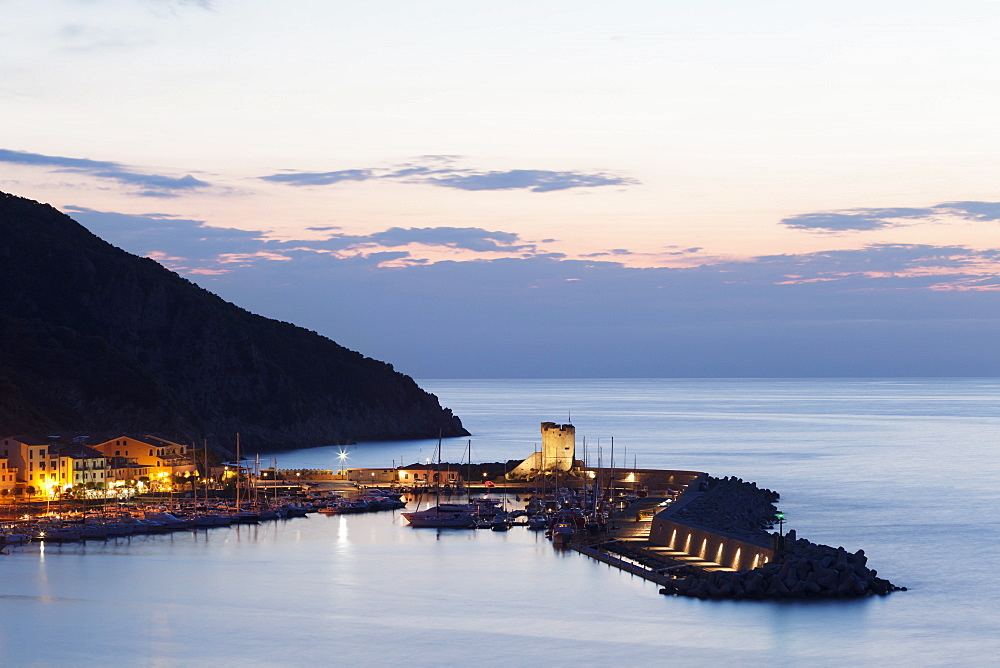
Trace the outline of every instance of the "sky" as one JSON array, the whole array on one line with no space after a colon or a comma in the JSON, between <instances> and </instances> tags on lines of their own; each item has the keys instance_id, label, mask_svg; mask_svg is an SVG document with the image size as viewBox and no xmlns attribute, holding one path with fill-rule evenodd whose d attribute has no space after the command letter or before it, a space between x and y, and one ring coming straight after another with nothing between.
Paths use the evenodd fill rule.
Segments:
<instances>
[{"instance_id":1,"label":"sky","mask_svg":"<svg viewBox=\"0 0 1000 668\"><path fill-rule=\"evenodd\" d=\"M252 312L304 326L418 378L479 377L621 377L1000 376L1000 39L1000 3L994 0L736 1L719 0L474 2L375 0L359 4L315 0L0 0L0 190L52 204L107 241L166 267Z\"/></svg>"}]
</instances>

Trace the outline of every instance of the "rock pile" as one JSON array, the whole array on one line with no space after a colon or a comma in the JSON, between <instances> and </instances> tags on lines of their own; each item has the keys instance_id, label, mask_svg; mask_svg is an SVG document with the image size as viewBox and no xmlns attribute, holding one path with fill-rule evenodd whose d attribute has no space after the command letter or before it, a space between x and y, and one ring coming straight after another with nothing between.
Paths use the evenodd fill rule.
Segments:
<instances>
[{"instance_id":1,"label":"rock pile","mask_svg":"<svg viewBox=\"0 0 1000 668\"><path fill-rule=\"evenodd\" d=\"M685 569L687 574L665 585L660 593L712 598L740 598L771 599L817 597L857 597L877 594L884 595L895 590L906 590L876 576L877 572L867 567L867 558L861 550L852 554L840 547L835 548L796 538L794 530L783 537L769 533L776 518L779 494L736 477L714 478L708 477L700 496L673 514L673 519L686 524L697 525L731 536L756 542L767 541L778 548L774 561L756 569L737 572L716 571L710 572L694 568Z\"/></svg>"},{"instance_id":2,"label":"rock pile","mask_svg":"<svg viewBox=\"0 0 1000 668\"><path fill-rule=\"evenodd\" d=\"M682 522L700 525L724 532L735 537L754 540L770 540L766 530L772 526L777 512L775 504L779 498L779 494L768 489L758 488L755 482L746 482L736 477L713 478L708 477L706 490L696 499L676 512L673 517Z\"/></svg>"},{"instance_id":3,"label":"rock pile","mask_svg":"<svg viewBox=\"0 0 1000 668\"><path fill-rule=\"evenodd\" d=\"M817 597L858 597L872 595L886 595L892 591L905 589L878 577L875 570L867 568L867 558L862 550L852 554L840 547L832 548L789 536L785 538L787 549L778 560L756 569L737 572L704 572L692 573L665 586L659 593L675 594L705 598L738 598L772 599Z\"/></svg>"}]
</instances>

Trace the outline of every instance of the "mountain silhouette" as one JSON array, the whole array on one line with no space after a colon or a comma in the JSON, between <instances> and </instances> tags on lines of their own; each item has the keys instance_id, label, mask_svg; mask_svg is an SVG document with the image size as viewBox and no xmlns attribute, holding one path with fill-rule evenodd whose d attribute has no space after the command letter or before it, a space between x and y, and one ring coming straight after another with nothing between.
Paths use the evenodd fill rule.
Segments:
<instances>
[{"instance_id":1,"label":"mountain silhouette","mask_svg":"<svg viewBox=\"0 0 1000 668\"><path fill-rule=\"evenodd\" d=\"M371 440L410 439L468 435L460 420L409 377L394 370L392 366L343 347L318 333L251 313L195 285L152 260L135 256L106 242L51 206L0 192L0 431L3 435L71 433L154 433L200 444L202 438L230 451L237 431L248 446L260 450L285 449Z\"/></svg>"}]
</instances>

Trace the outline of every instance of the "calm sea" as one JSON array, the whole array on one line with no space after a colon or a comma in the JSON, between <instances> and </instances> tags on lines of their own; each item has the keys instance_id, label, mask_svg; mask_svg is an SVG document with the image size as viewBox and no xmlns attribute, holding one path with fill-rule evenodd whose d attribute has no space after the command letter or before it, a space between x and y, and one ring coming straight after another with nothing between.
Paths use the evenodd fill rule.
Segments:
<instances>
[{"instance_id":1,"label":"calm sea","mask_svg":"<svg viewBox=\"0 0 1000 668\"><path fill-rule=\"evenodd\" d=\"M781 508L801 537L867 553L878 573L910 591L864 600L790 603L705 601L661 596L653 585L571 552L556 552L543 537L519 528L509 532L412 530L397 513L303 518L254 526L53 546L30 545L0 557L0 664L5 665L363 665L766 665L996 665L1000 660L1000 584L998 578L1000 379L769 380L641 380L430 380L420 383L459 415L472 433L472 459L490 461L526 457L539 441L539 422L572 420L577 429L578 455L609 462L612 436L617 462L647 468L680 468L741 477L782 493ZM381 467L433 458L435 441L362 444L348 448L348 465ZM338 448L328 447L277 454L279 467L336 468ZM462 461L468 439L449 439L443 445L445 460Z\"/></svg>"}]
</instances>

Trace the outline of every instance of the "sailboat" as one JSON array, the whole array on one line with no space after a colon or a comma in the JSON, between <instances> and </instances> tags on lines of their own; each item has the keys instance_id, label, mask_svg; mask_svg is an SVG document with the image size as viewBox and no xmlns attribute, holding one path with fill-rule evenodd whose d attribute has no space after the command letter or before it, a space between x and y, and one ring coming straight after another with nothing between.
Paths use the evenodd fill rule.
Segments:
<instances>
[{"instance_id":1,"label":"sailboat","mask_svg":"<svg viewBox=\"0 0 1000 668\"><path fill-rule=\"evenodd\" d=\"M493 504L473 503L464 504L440 503L440 477L441 439L440 434L437 448L436 495L436 505L426 510L402 513L411 526L418 528L473 528L481 517L496 515L497 510Z\"/></svg>"}]
</instances>

